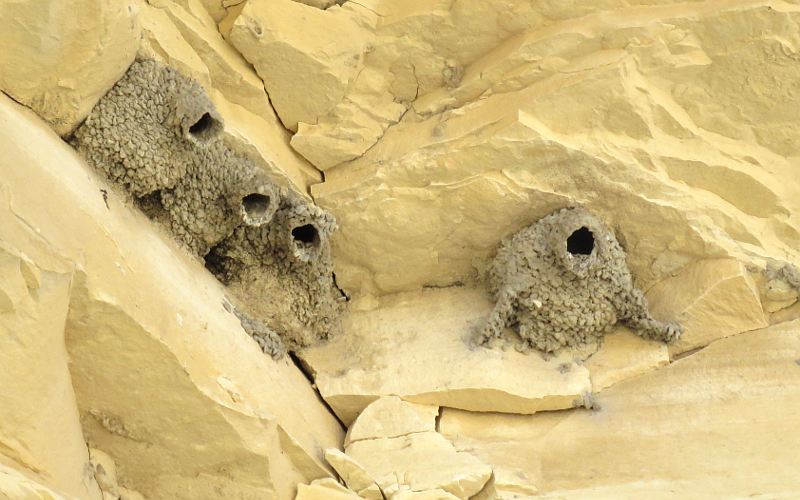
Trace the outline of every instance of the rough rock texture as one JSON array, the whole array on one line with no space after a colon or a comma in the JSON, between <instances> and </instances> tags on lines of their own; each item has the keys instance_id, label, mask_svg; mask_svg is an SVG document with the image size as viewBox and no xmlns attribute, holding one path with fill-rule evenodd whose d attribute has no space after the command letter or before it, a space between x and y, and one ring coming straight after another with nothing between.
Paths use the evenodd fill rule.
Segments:
<instances>
[{"instance_id":1,"label":"rough rock texture","mask_svg":"<svg viewBox=\"0 0 800 500\"><path fill-rule=\"evenodd\" d=\"M68 354L63 341L70 294L72 267L68 261L56 258L48 265L36 261L30 249L22 249L9 233L2 231L0 239L0 368L0 445L0 455L22 470L43 474L40 480L65 494L77 497L100 499L100 491L95 480L87 471L89 459L82 432L68 368ZM0 189L9 190L9 185L0 184Z\"/></svg>"},{"instance_id":2,"label":"rough rock texture","mask_svg":"<svg viewBox=\"0 0 800 500\"><path fill-rule=\"evenodd\" d=\"M475 410L527 413L583 406L583 396L591 391L588 370L574 362L574 356L565 353L544 360L539 354L527 355L512 349L483 349L470 346L471 337L492 310L492 304L482 289L452 288L427 290L384 297L375 302L367 298L352 301L343 319L342 335L323 345L303 350L298 354L310 368L321 395L344 423L349 425L368 404L383 395L396 395L415 403Z\"/></svg>"},{"instance_id":3,"label":"rough rock texture","mask_svg":"<svg viewBox=\"0 0 800 500\"><path fill-rule=\"evenodd\" d=\"M67 135L86 117L97 102L123 74L133 60L138 46L140 33L135 2L131 0L106 1L102 0L13 0L0 3L0 24L3 28L0 38L0 89L17 101L33 109L61 135Z\"/></svg>"},{"instance_id":4,"label":"rough rock texture","mask_svg":"<svg viewBox=\"0 0 800 500\"><path fill-rule=\"evenodd\" d=\"M275 330L292 347L309 344L316 340L326 338L338 328L337 291L334 284L328 240L335 227L333 218L291 191L277 187L265 173L246 158L235 154L221 139L222 119L198 83L155 61L140 61L133 64L126 74L99 103L76 133L73 142L90 163L131 195L146 214L169 228L170 232L194 254L205 258L210 268L230 289L243 314L242 319L268 354L279 355L283 349L268 329ZM270 301L258 300L269 295Z\"/></svg>"},{"instance_id":5,"label":"rough rock texture","mask_svg":"<svg viewBox=\"0 0 800 500\"><path fill-rule=\"evenodd\" d=\"M661 281L649 290L647 295L653 304L652 313L659 318L675 318L685 326L685 335L673 345L668 347L672 356L706 345L719 338L765 327L768 323L762 308L756 284L742 263L732 259L698 261L687 267L674 277Z\"/></svg>"},{"instance_id":6,"label":"rough rock texture","mask_svg":"<svg viewBox=\"0 0 800 500\"><path fill-rule=\"evenodd\" d=\"M381 398L369 405L352 426L352 431L362 436L358 441L351 439L345 447L345 453L363 465L370 477L374 477L384 494L391 498L405 489L414 492L430 490L441 490L459 498L468 498L480 491L491 475L491 469L467 453L457 451L434 428L419 430L419 405L412 405L395 398ZM385 436L384 429L392 429L390 436ZM361 427L366 427L378 432L367 432Z\"/></svg>"},{"instance_id":7,"label":"rough rock texture","mask_svg":"<svg viewBox=\"0 0 800 500\"><path fill-rule=\"evenodd\" d=\"M336 216L340 229L333 240L338 282L349 293L383 293L417 289L425 285L445 286L477 279L500 240L559 208L578 202L610 223L628 253L630 270L644 290L697 259L732 257L763 267L765 257L799 264L796 250L800 245L800 184L788 181L796 177L798 115L795 85L776 82L793 82L800 10L788 2L630 2L625 0L557 2L479 0L453 3L358 2L380 14L373 51L365 56L364 78L373 66L387 82L394 102L413 102L409 111L360 156L325 170L325 182L312 188L317 201ZM356 127L343 119L334 120L316 142L320 144Z\"/></svg>"},{"instance_id":8,"label":"rough rock texture","mask_svg":"<svg viewBox=\"0 0 800 500\"><path fill-rule=\"evenodd\" d=\"M317 480L308 485L302 484L298 485L298 491L295 500L360 500L362 497L344 487L334 480L330 478L327 479Z\"/></svg>"},{"instance_id":9,"label":"rough rock texture","mask_svg":"<svg viewBox=\"0 0 800 500\"><path fill-rule=\"evenodd\" d=\"M667 346L662 343L643 339L624 327L617 327L613 332L605 337L601 348L588 359L583 365L589 370L593 393L597 393L610 386L625 379L633 377L668 364L670 360Z\"/></svg>"},{"instance_id":10,"label":"rough rock texture","mask_svg":"<svg viewBox=\"0 0 800 500\"><path fill-rule=\"evenodd\" d=\"M16 318L12 346L20 358L0 364L3 386L2 425L3 435L17 436L13 442L1 437L0 455L13 461L12 466L30 470L17 461L23 440L29 454L23 460L42 469L44 485L56 480L66 494L80 498L93 498L79 492L89 467L84 440L114 459L119 484L138 491L146 498L200 498L212 492L228 498L292 498L297 484L331 476L321 450L342 445L343 431L302 374L288 358L277 362L265 356L240 326L238 318L224 309L225 293L219 283L146 218L134 210L39 119L5 97L0 102L0 225L4 252L19 260L2 270L3 297L13 297L13 305L32 311ZM40 324L33 315L36 303L50 312ZM67 320L60 336L56 334L60 303ZM66 288L68 299L54 296L60 285ZM78 414L84 436L75 436ZM52 431L46 452L38 448ZM25 419L5 415L8 411L24 413ZM42 423L35 433L31 422ZM72 390L75 402L69 407Z\"/></svg>"},{"instance_id":11,"label":"rough rock texture","mask_svg":"<svg viewBox=\"0 0 800 500\"><path fill-rule=\"evenodd\" d=\"M625 253L608 227L594 215L580 208L567 208L551 214L503 241L489 269L488 286L497 303L477 338L483 344L501 335L506 326L513 326L526 345L549 353L563 347L579 347L593 342L596 337L602 337L619 321L626 323L644 338L673 342L680 337L682 330L680 324L659 322L650 315L644 295L634 284L625 260Z\"/></svg>"},{"instance_id":12,"label":"rough rock texture","mask_svg":"<svg viewBox=\"0 0 800 500\"><path fill-rule=\"evenodd\" d=\"M383 495L379 487L366 471L363 466L354 459L337 449L329 449L325 451L325 459L343 480L348 488L356 492L359 496L368 500L383 500Z\"/></svg>"},{"instance_id":13,"label":"rough rock texture","mask_svg":"<svg viewBox=\"0 0 800 500\"><path fill-rule=\"evenodd\" d=\"M702 350L658 370L616 384L600 394L600 411L548 412L530 416L474 413L445 409L440 422L440 432L453 441L457 449L464 449L492 465L496 477L515 478L517 483L533 484L544 498L664 498L687 497L724 498L748 496L770 498L794 498L800 489L797 431L800 420L800 321L720 339Z\"/></svg>"}]
</instances>

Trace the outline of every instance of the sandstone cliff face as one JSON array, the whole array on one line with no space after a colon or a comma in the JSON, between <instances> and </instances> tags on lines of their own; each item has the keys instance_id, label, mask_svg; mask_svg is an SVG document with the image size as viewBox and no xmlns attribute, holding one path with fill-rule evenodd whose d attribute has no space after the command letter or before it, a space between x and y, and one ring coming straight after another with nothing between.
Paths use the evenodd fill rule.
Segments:
<instances>
[{"instance_id":1,"label":"sandstone cliff face","mask_svg":"<svg viewBox=\"0 0 800 500\"><path fill-rule=\"evenodd\" d=\"M800 8L792 2L753 0L669 1L377 0L13 0L0 3L0 347L0 498L107 498L446 499L799 496L800 385L800 206L798 76ZM229 306L230 291L69 145L73 133L136 59L159 61L198 83L220 116L224 143L281 188L332 213L339 225L331 240L336 283L349 298L338 337L277 360L264 355ZM623 249L636 286L644 291L655 320L680 322L685 333L672 345L640 338L620 325L600 343L545 355L517 351L518 339L510 328L488 349L472 342L494 306L484 278L501 240L556 210L581 205L604 220Z\"/></svg>"}]
</instances>

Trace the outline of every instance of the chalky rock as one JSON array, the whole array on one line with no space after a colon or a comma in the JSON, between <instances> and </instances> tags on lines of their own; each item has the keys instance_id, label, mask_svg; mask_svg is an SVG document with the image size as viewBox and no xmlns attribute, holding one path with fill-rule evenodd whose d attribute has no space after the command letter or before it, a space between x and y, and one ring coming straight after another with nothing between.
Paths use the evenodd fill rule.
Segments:
<instances>
[{"instance_id":1,"label":"chalky rock","mask_svg":"<svg viewBox=\"0 0 800 500\"><path fill-rule=\"evenodd\" d=\"M338 328L338 301L342 296L334 284L328 238L337 226L332 216L285 188L278 187L255 163L233 151L222 138L224 122L200 84L156 60L135 61L123 78L101 99L71 141L89 163L130 194L147 216L165 225L180 243L206 262L208 269L229 287L237 317L266 353L279 358L285 351L281 338L293 349L327 337Z\"/></svg>"},{"instance_id":2,"label":"chalky rock","mask_svg":"<svg viewBox=\"0 0 800 500\"><path fill-rule=\"evenodd\" d=\"M503 241L489 269L488 280L490 291L497 302L487 322L479 334L479 343L486 343L500 335L505 327L512 326L528 346L550 353L562 347L579 347L605 335L620 320L645 338L672 342L681 336L682 328L679 324L658 322L649 314L645 297L634 285L625 260L625 253L612 232L598 217L582 208L565 208L545 217Z\"/></svg>"}]
</instances>

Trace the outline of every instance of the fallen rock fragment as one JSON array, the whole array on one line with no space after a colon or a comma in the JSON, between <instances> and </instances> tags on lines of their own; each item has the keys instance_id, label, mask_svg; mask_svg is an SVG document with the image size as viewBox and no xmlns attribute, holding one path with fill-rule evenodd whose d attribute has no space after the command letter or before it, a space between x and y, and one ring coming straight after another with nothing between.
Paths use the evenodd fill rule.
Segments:
<instances>
[{"instance_id":1,"label":"fallen rock fragment","mask_svg":"<svg viewBox=\"0 0 800 500\"><path fill-rule=\"evenodd\" d=\"M397 437L417 432L435 431L435 421L440 409L436 406L424 405L407 402L396 396L385 396L375 401L365 408L349 428L345 438L345 445L362 440L369 439Z\"/></svg>"},{"instance_id":2,"label":"fallen rock fragment","mask_svg":"<svg viewBox=\"0 0 800 500\"><path fill-rule=\"evenodd\" d=\"M676 276L657 283L646 293L653 315L661 319L674 318L684 326L685 332L675 344L669 346L669 352L672 357L687 351L707 345L714 340L767 326L768 322L762 308L757 287L743 264L735 259L713 259L698 261L688 266Z\"/></svg>"},{"instance_id":3,"label":"fallen rock fragment","mask_svg":"<svg viewBox=\"0 0 800 500\"><path fill-rule=\"evenodd\" d=\"M442 489L460 498L467 498L479 492L488 480L492 472L489 466L467 453L458 451L442 436L436 432L421 432L395 438L373 439L355 442L345 448L346 453L363 464L370 476L374 477L381 488L388 497L400 491L402 484L414 491Z\"/></svg>"},{"instance_id":4,"label":"fallen rock fragment","mask_svg":"<svg viewBox=\"0 0 800 500\"><path fill-rule=\"evenodd\" d=\"M325 449L325 459L334 469L344 481L348 488L358 493L359 496L371 500L382 500L383 496L378 486L365 470L356 460L335 448Z\"/></svg>"},{"instance_id":5,"label":"fallen rock fragment","mask_svg":"<svg viewBox=\"0 0 800 500\"><path fill-rule=\"evenodd\" d=\"M367 479L374 478L386 498L431 498L467 498L479 492L491 475L491 469L469 454L456 451L450 443L435 431L435 407L427 407L405 402L396 397L384 397L370 404L352 425L351 430L360 439L354 440L352 434L346 444L344 457L334 449L325 454L348 470L347 475L357 477L360 485L367 484Z\"/></svg>"},{"instance_id":6,"label":"fallen rock fragment","mask_svg":"<svg viewBox=\"0 0 800 500\"><path fill-rule=\"evenodd\" d=\"M305 484L298 484L295 500L363 500L360 496L343 486L335 480L331 478L325 478L316 480L307 485Z\"/></svg>"},{"instance_id":7,"label":"fallen rock fragment","mask_svg":"<svg viewBox=\"0 0 800 500\"><path fill-rule=\"evenodd\" d=\"M565 353L546 359L538 355L527 355L512 349L505 350L470 347L473 329L482 323L493 307L484 290L455 288L431 289L382 297L373 305L369 298L353 301L343 320L342 334L323 345L303 350L299 355L315 374L315 382L322 396L345 424L349 425L368 404L382 396L394 395L415 403L480 411L523 413L569 408L581 403L583 395L591 390L588 371Z\"/></svg>"}]
</instances>

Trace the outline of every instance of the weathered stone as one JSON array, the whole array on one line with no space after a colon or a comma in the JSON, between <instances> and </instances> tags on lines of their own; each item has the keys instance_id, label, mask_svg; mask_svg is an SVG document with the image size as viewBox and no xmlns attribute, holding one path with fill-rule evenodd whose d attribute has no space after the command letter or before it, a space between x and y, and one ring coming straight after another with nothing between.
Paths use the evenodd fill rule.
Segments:
<instances>
[{"instance_id":1,"label":"weathered stone","mask_svg":"<svg viewBox=\"0 0 800 500\"><path fill-rule=\"evenodd\" d=\"M584 366L589 370L593 392L598 392L622 380L633 377L665 365L669 363L669 353L666 345L659 342L645 340L631 332L628 328L619 326L610 334L605 337L602 347L585 362Z\"/></svg>"},{"instance_id":2,"label":"weathered stone","mask_svg":"<svg viewBox=\"0 0 800 500\"><path fill-rule=\"evenodd\" d=\"M345 445L360 440L368 439L397 437L416 432L435 431L435 421L439 413L439 408L435 406L424 405L406 402L395 396L386 396L378 399L364 409L349 428L345 440Z\"/></svg>"},{"instance_id":3,"label":"weathered stone","mask_svg":"<svg viewBox=\"0 0 800 500\"><path fill-rule=\"evenodd\" d=\"M459 497L440 489L433 490L419 491L402 490L392 496L390 500L457 500Z\"/></svg>"},{"instance_id":4,"label":"weathered stone","mask_svg":"<svg viewBox=\"0 0 800 500\"><path fill-rule=\"evenodd\" d=\"M29 256L22 252L31 252L30 248L21 249L20 241L4 231L0 222L0 388L0 456L5 456L18 466L45 475L46 483L62 493L80 498L100 499L100 489L92 476L86 473L89 457L80 424L78 411L68 369L68 357L64 344L64 329L68 307L73 264L55 256L45 263L34 253ZM0 200L10 186L0 180ZM7 116L5 122L0 117L0 130L6 135Z\"/></svg>"},{"instance_id":5,"label":"weathered stone","mask_svg":"<svg viewBox=\"0 0 800 500\"><path fill-rule=\"evenodd\" d=\"M236 19L228 36L232 44L255 68L262 80L280 119L289 130L296 131L300 122L312 124L329 111L343 98L348 87L361 66L361 60L370 36L352 17L348 12L341 9L322 10L291 0L249 0Z\"/></svg>"},{"instance_id":6,"label":"weathered stone","mask_svg":"<svg viewBox=\"0 0 800 500\"><path fill-rule=\"evenodd\" d=\"M325 451L325 459L334 469L350 489L358 493L358 495L369 500L382 500L383 496L379 487L358 462L338 449L330 448Z\"/></svg>"},{"instance_id":7,"label":"weathered stone","mask_svg":"<svg viewBox=\"0 0 800 500\"><path fill-rule=\"evenodd\" d=\"M752 4L687 2L664 5L638 5L633 15L627 2L611 0L600 5L587 2L532 7L517 1L500 8L490 0L462 9L447 9L436 3L424 7L396 2L371 2L381 15L380 34L388 23L407 40L401 63L389 66L393 76L392 92L400 103L408 63L421 90L410 111L362 156L327 170L325 183L312 188L317 201L336 215L341 230L334 240L338 283L351 294L380 294L475 280L501 239L556 209L578 203L599 214L614 228L628 255L628 265L643 290L697 259L732 257L756 264L766 256L794 256L800 243L800 185L792 182L797 144L786 135L797 128L795 89L775 88L773 77L795 82L790 45L799 18L794 9ZM391 60L398 46L381 38L364 62ZM443 73L462 77L447 85ZM509 25L517 36L506 36Z\"/></svg>"},{"instance_id":8,"label":"weathered stone","mask_svg":"<svg viewBox=\"0 0 800 500\"><path fill-rule=\"evenodd\" d=\"M303 484L299 484L297 494L294 500L359 500L362 498L354 492L349 490L331 478L316 480L307 485Z\"/></svg>"},{"instance_id":9,"label":"weathered stone","mask_svg":"<svg viewBox=\"0 0 800 500\"><path fill-rule=\"evenodd\" d=\"M386 495L391 498L404 485L414 491L441 489L460 498L467 498L479 492L491 475L491 468L468 453L456 451L446 439L436 432L428 431L395 438L372 439L354 442L347 446L345 451L365 467L370 476L374 478Z\"/></svg>"},{"instance_id":10,"label":"weathered stone","mask_svg":"<svg viewBox=\"0 0 800 500\"><path fill-rule=\"evenodd\" d=\"M646 293L653 315L660 319L671 318L681 323L686 331L675 344L668 346L671 357L704 345L720 338L763 327L768 324L762 308L757 288L743 264L733 259L701 260L688 266L677 275L659 282Z\"/></svg>"},{"instance_id":11,"label":"weathered stone","mask_svg":"<svg viewBox=\"0 0 800 500\"><path fill-rule=\"evenodd\" d=\"M71 500L76 497L68 496L54 490L41 482L27 477L20 471L0 463L0 498L12 500L22 499L41 500Z\"/></svg>"},{"instance_id":12,"label":"weathered stone","mask_svg":"<svg viewBox=\"0 0 800 500\"><path fill-rule=\"evenodd\" d=\"M545 498L613 498L654 497L668 490L671 496L724 497L760 496L769 497L791 496L800 489L800 477L795 473L800 464L795 438L800 419L800 322L794 322L720 339L699 352L657 370L618 383L601 393L599 411L546 412L530 416L471 413L446 408L440 422L441 432L455 443L456 449L464 449L501 471L526 476Z\"/></svg>"},{"instance_id":13,"label":"weathered stone","mask_svg":"<svg viewBox=\"0 0 800 500\"><path fill-rule=\"evenodd\" d=\"M1 2L0 7L0 24L3 28L0 38L0 89L17 101L33 109L61 135L67 135L85 118L96 103L112 86L134 60L140 35L134 4L131 0L110 1L90 0L24 0Z\"/></svg>"},{"instance_id":14,"label":"weathered stone","mask_svg":"<svg viewBox=\"0 0 800 500\"><path fill-rule=\"evenodd\" d=\"M582 404L582 395L590 391L588 371L575 363L567 353L546 360L538 355L526 355L515 350L486 349L469 346L473 330L484 322L492 308L492 303L484 290L462 288L427 290L384 297L370 310L370 298L353 302L343 320L343 334L324 345L304 350L300 355L315 374L315 382L321 394L343 422L349 425L367 405L381 396L394 395L415 403L473 410L523 413L568 408Z\"/></svg>"},{"instance_id":15,"label":"weathered stone","mask_svg":"<svg viewBox=\"0 0 800 500\"><path fill-rule=\"evenodd\" d=\"M34 115L5 98L0 103L0 147L4 152L0 166L0 235L43 271L65 261L74 268L66 325L66 351L69 355L69 369L86 440L115 459L120 483L133 487L149 498L197 498L212 490L225 497L292 497L296 484L331 476L320 450L341 445L343 430L320 402L310 384L289 359L277 362L265 356L234 315L225 310L223 288L203 268L157 231L144 215L129 209L113 191ZM28 379L31 384L70 384L64 372ZM53 361L42 374L59 368ZM47 193L47 203L42 203L41 193ZM53 211L53 205L71 209ZM60 440L71 439L65 431Z\"/></svg>"}]
</instances>

